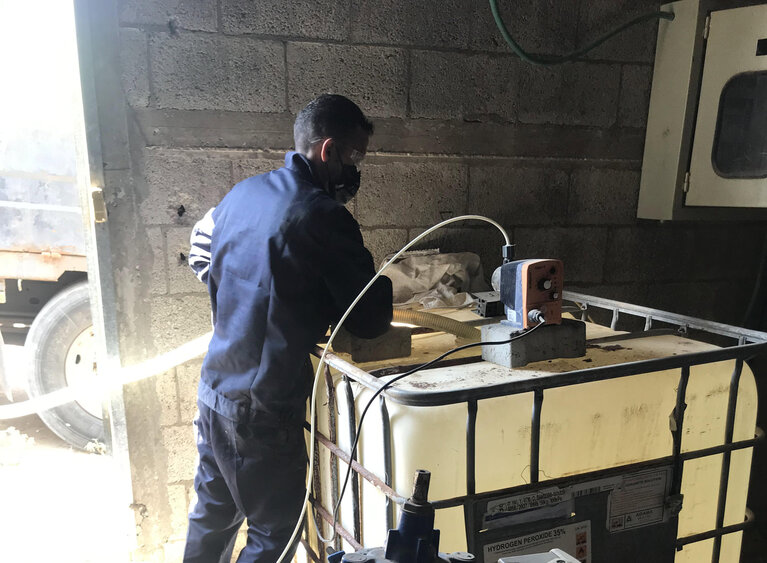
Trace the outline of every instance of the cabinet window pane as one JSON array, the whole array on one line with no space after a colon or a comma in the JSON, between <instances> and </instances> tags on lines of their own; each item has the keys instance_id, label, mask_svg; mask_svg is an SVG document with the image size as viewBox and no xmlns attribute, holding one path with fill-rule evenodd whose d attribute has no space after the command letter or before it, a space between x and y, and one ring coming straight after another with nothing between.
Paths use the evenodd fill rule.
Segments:
<instances>
[{"instance_id":1,"label":"cabinet window pane","mask_svg":"<svg viewBox=\"0 0 767 563\"><path fill-rule=\"evenodd\" d=\"M718 119L712 157L714 170L722 177L737 178L767 178L767 71L743 73L734 77L726 84L721 94Z\"/></svg>"}]
</instances>

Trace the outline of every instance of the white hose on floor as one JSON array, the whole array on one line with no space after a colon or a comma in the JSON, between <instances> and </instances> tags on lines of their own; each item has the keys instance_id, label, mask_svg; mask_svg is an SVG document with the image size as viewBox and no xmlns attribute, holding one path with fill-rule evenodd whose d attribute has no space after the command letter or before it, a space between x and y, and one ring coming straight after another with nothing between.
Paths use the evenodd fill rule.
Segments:
<instances>
[{"instance_id":1,"label":"white hose on floor","mask_svg":"<svg viewBox=\"0 0 767 563\"><path fill-rule=\"evenodd\" d=\"M324 348L316 371L312 390L310 406L310 435L309 470L307 475L306 492L302 510L290 539L277 562L282 563L285 557L290 550L301 529L304 517L309 500L313 478L314 464L310 461L314 459L315 435L316 395L320 378L325 361L325 357L333 341L344 322L353 309L384 271L412 246L433 232L445 226L459 221L476 220L487 222L498 228L504 237L506 246L511 244L509 237L505 230L501 225L489 218L477 215L464 215L445 220L435 225L417 236L398 251L376 274L361 291L342 316L330 336ZM326 543L334 541L336 536L336 531L332 530L331 539L320 538Z\"/></svg>"}]
</instances>

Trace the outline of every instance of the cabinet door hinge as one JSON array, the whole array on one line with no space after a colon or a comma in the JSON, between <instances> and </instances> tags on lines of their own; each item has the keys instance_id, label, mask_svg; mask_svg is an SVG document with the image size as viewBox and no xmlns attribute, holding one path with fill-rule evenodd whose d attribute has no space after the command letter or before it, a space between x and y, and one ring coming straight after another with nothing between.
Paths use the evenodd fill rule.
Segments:
<instances>
[{"instance_id":1,"label":"cabinet door hinge","mask_svg":"<svg viewBox=\"0 0 767 563\"><path fill-rule=\"evenodd\" d=\"M704 40L707 40L709 36L710 29L711 17L712 16L708 15L705 20L703 32L703 36Z\"/></svg>"},{"instance_id":2,"label":"cabinet door hinge","mask_svg":"<svg viewBox=\"0 0 767 563\"><path fill-rule=\"evenodd\" d=\"M689 171L685 173L685 175L683 183L683 193L688 193L690 188L690 173Z\"/></svg>"}]
</instances>

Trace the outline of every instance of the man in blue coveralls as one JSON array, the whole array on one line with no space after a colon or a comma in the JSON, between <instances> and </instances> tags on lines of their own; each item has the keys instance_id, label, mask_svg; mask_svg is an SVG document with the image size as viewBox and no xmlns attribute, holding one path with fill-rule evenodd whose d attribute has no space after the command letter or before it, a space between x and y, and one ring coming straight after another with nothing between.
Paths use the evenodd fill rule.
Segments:
<instances>
[{"instance_id":1,"label":"man in blue coveralls","mask_svg":"<svg viewBox=\"0 0 767 563\"><path fill-rule=\"evenodd\" d=\"M363 244L359 226L344 205L356 194L360 180L359 168L374 128L356 104L341 95L320 95L298 114L294 127L295 152L287 153L283 168L241 181L194 227L190 263L200 279L207 283L211 301L214 332L203 364L198 396L199 417L195 420L199 461L194 484L198 499L190 514L184 562L230 562L237 532L246 517L248 524L247 544L236 561L274 563L286 546L301 511L307 463L304 436L305 403L313 382L309 353L331 324L335 323L375 273L372 257ZM392 316L392 289L390 279L381 276L345 321L344 327L359 337L374 338L388 330Z\"/></svg>"}]
</instances>

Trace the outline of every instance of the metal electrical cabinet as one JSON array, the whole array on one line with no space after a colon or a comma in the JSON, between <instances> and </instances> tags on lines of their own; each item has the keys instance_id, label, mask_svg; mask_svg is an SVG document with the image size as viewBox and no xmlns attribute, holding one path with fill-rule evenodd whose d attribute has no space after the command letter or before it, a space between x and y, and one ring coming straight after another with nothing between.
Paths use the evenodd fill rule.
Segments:
<instances>
[{"instance_id":1,"label":"metal electrical cabinet","mask_svg":"<svg viewBox=\"0 0 767 563\"><path fill-rule=\"evenodd\" d=\"M767 3L712 0L683 0L662 6L663 10L673 12L676 17L670 21L661 20L659 29L637 217L651 219L712 219L767 218L767 68Z\"/></svg>"},{"instance_id":2,"label":"metal electrical cabinet","mask_svg":"<svg viewBox=\"0 0 767 563\"><path fill-rule=\"evenodd\" d=\"M397 511L411 487L414 468L431 470L430 500L437 510L435 527L441 530L440 550L473 552L480 563L495 563L499 558L562 549L583 563L739 561L741 531L750 521L746 503L752 449L763 434L756 428L756 390L754 377L744 360L767 350L767 334L565 291L565 299L578 305L587 324L587 353L584 357L546 360L511 369L482 360L478 348L468 348L385 389L377 398L372 395L389 380L455 346L455 336L443 333L415 334L410 357L354 365L344 356L328 353L323 389L317 396L317 442L312 503L315 518L307 521L303 542L308 559L320 561L324 550L316 535L317 522L327 537L332 510L337 503L360 413L372 399L360 436L351 482L340 506L337 546L349 550L385 544L386 530L395 526Z\"/></svg>"}]
</instances>

